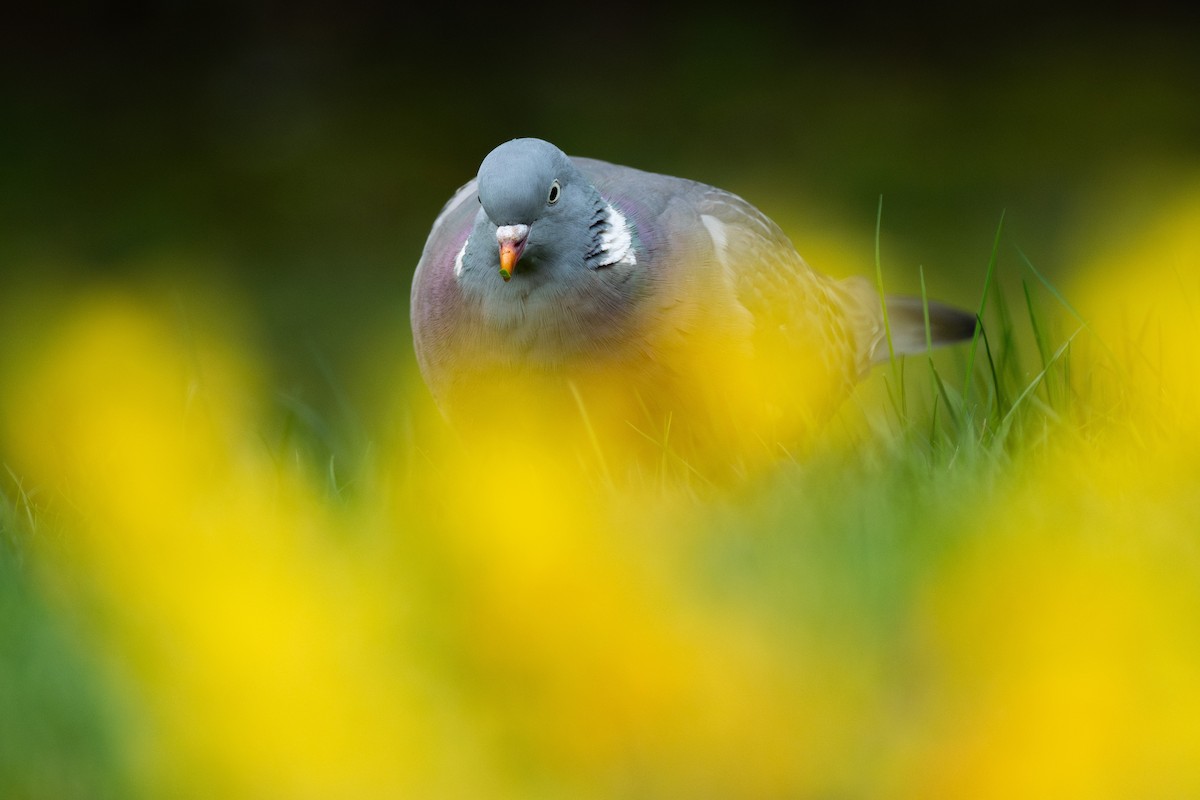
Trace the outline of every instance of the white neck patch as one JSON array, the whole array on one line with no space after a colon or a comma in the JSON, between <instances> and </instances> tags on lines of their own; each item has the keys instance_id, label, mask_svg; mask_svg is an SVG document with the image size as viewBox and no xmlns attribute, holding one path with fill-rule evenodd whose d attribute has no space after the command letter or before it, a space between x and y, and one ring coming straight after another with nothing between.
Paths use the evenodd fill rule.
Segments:
<instances>
[{"instance_id":1,"label":"white neck patch","mask_svg":"<svg viewBox=\"0 0 1200 800\"><path fill-rule=\"evenodd\" d=\"M632 242L632 231L625 216L611 204L607 204L607 220L608 224L600 237L600 249L605 255L600 266L609 266L619 264L636 265L637 261Z\"/></svg>"}]
</instances>

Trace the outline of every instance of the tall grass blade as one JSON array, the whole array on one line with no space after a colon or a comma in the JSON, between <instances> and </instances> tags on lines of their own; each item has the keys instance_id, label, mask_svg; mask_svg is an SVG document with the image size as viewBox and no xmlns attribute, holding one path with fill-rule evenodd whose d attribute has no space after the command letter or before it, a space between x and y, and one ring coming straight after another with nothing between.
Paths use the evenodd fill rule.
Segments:
<instances>
[{"instance_id":1,"label":"tall grass blade","mask_svg":"<svg viewBox=\"0 0 1200 800\"><path fill-rule=\"evenodd\" d=\"M1027 281L1022 277L1022 286L1031 328L1043 367L1048 366L1048 346L1038 321L1031 292Z\"/></svg>"},{"instance_id":2,"label":"tall grass blade","mask_svg":"<svg viewBox=\"0 0 1200 800\"><path fill-rule=\"evenodd\" d=\"M1003 413L1002 409L1008 408L1004 396L1001 381L994 361L990 344L990 338L985 330L981 333L984 344L985 354L987 358L990 373L993 385L993 401L997 419L999 419Z\"/></svg>"},{"instance_id":3,"label":"tall grass blade","mask_svg":"<svg viewBox=\"0 0 1200 800\"><path fill-rule=\"evenodd\" d=\"M893 342L890 327L882 271L880 245L883 196L879 196L875 234L875 253L876 284L882 309L883 320L890 361L894 361L895 355Z\"/></svg>"},{"instance_id":4,"label":"tall grass blade","mask_svg":"<svg viewBox=\"0 0 1200 800\"><path fill-rule=\"evenodd\" d=\"M1021 282L1031 329L1041 362L1041 366L1045 371L1049 366L1049 346L1038 320L1031 291L1028 283L1023 277ZM1048 380L1044 383L1048 401L1053 407L1055 394L1053 383Z\"/></svg>"},{"instance_id":5,"label":"tall grass blade","mask_svg":"<svg viewBox=\"0 0 1200 800\"><path fill-rule=\"evenodd\" d=\"M611 488L613 484L604 453L582 397L574 381L567 382L582 419L591 446L596 456L605 487Z\"/></svg>"},{"instance_id":6,"label":"tall grass blade","mask_svg":"<svg viewBox=\"0 0 1200 800\"><path fill-rule=\"evenodd\" d=\"M990 289L993 282L1003 228L1005 212L1002 211L1001 216L996 232L986 274L979 310L977 314L975 334L972 338L969 350L963 396L964 404L969 398L969 391L974 371L974 362L979 338L983 328L983 319L987 304Z\"/></svg>"},{"instance_id":7,"label":"tall grass blade","mask_svg":"<svg viewBox=\"0 0 1200 800\"><path fill-rule=\"evenodd\" d=\"M1001 420L996 433L996 440L1002 442L1006 439L1018 409L1043 380L1052 366L1069 351L1070 346L1077 335L1086 328L1081 327L1076 329L1051 357L1048 364L1024 389L1018 396Z\"/></svg>"},{"instance_id":8,"label":"tall grass blade","mask_svg":"<svg viewBox=\"0 0 1200 800\"><path fill-rule=\"evenodd\" d=\"M1024 264L1062 306L1085 328L1091 332L1090 327L1085 319L1051 282L1036 268L1028 257L1018 246L1017 252Z\"/></svg>"},{"instance_id":9,"label":"tall grass blade","mask_svg":"<svg viewBox=\"0 0 1200 800\"><path fill-rule=\"evenodd\" d=\"M919 265L919 275L928 359L931 375L937 391L935 395L933 412L934 420L934 430L936 430L937 401L939 394L946 406L947 412L956 431L960 430L959 425L959 418L954 409L933 359L933 349L931 328L926 283L923 269L923 265Z\"/></svg>"}]
</instances>

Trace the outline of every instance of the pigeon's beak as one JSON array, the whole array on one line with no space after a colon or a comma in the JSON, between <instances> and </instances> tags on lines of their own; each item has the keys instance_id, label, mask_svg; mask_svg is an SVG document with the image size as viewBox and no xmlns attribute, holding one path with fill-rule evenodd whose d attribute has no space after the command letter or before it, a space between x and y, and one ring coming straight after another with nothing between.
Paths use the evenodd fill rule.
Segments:
<instances>
[{"instance_id":1,"label":"pigeon's beak","mask_svg":"<svg viewBox=\"0 0 1200 800\"><path fill-rule=\"evenodd\" d=\"M499 247L500 269L500 275L505 282L509 281L514 273L516 264L520 258L525 248L530 226L521 224L498 226L496 235Z\"/></svg>"}]
</instances>

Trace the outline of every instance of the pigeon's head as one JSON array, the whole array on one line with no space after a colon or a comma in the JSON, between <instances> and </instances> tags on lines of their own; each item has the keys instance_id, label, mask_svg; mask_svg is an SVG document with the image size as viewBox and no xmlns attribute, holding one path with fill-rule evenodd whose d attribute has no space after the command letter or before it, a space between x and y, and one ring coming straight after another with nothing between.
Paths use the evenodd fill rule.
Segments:
<instances>
[{"instance_id":1,"label":"pigeon's head","mask_svg":"<svg viewBox=\"0 0 1200 800\"><path fill-rule=\"evenodd\" d=\"M506 281L510 280L521 257L535 264L560 265L571 258L573 252L586 253L585 241L597 198L595 190L562 151L546 141L532 138L522 138L509 141L497 147L483 160L478 173L478 192L483 211L496 228L500 275Z\"/></svg>"}]
</instances>

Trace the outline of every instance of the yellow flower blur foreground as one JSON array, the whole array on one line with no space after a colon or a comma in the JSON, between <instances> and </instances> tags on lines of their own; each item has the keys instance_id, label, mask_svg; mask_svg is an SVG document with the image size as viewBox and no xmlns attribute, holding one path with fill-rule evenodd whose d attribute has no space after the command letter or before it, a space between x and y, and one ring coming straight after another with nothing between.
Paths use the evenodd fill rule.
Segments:
<instances>
[{"instance_id":1,"label":"yellow flower blur foreground","mask_svg":"<svg viewBox=\"0 0 1200 800\"><path fill-rule=\"evenodd\" d=\"M1200 524L1197 458L1191 453L1189 472L1179 473L1179 453L1156 457L1108 442L1066 450L1017 477L983 513L972 538L925 594L922 642L935 666L925 678L936 693L914 741L924 746L917 774L905 773L910 796L1091 798L1194 796L1200 789L1200 566L1195 543Z\"/></svg>"},{"instance_id":2,"label":"yellow flower blur foreground","mask_svg":"<svg viewBox=\"0 0 1200 800\"><path fill-rule=\"evenodd\" d=\"M1102 254L1087 271L1088 281L1075 292L1078 308L1102 345L1090 358L1096 363L1097 375L1079 377L1080 381L1090 377L1091 385L1080 382L1079 390L1089 392L1097 401L1109 403L1134 437L1150 437L1149 445L1164 444L1167 451L1181 455L1196 454L1200 440L1200 358L1195 345L1200 317L1200 177L1195 177L1187 189L1168 194L1161 210L1131 235L1117 242L1104 241Z\"/></svg>"},{"instance_id":3,"label":"yellow flower blur foreground","mask_svg":"<svg viewBox=\"0 0 1200 800\"><path fill-rule=\"evenodd\" d=\"M1070 364L1078 412L1046 454L1026 454L981 514L968 543L926 593L922 626L933 669L926 679L937 693L916 736L916 772L903 772L903 795L915 797L1056 798L1190 797L1200 795L1200 404L1200 362L1194 345L1200 324L1200 185L1168 202L1142 232L1112 247L1082 274L1085 284L1068 293L1087 328Z\"/></svg>"},{"instance_id":4,"label":"yellow flower blur foreground","mask_svg":"<svg viewBox=\"0 0 1200 800\"><path fill-rule=\"evenodd\" d=\"M419 418L413 442L380 453L350 496L333 496L294 453L273 453L263 439L264 411L253 360L201 325L185 336L149 303L101 293L74 308L33 356L8 371L1 392L4 462L56 506L31 560L82 629L128 713L119 720L125 767L145 797L304 798L912 797L1121 797L1200 796L1200 566L1195 539L1200 526L1200 395L1193 344L1200 306L1200 191L1168 204L1153 224L1088 270L1067 294L1088 326L1069 349L1071 397L1038 445L936 467L896 447L812 462L739 493L704 493L656 480L616 481L612 441L591 439L586 419L601 392L584 387L555 411L572 435L549 438L501 416L462 442ZM535 408L539 397L510 394L509 401Z\"/></svg>"},{"instance_id":5,"label":"yellow flower blur foreground","mask_svg":"<svg viewBox=\"0 0 1200 800\"><path fill-rule=\"evenodd\" d=\"M14 469L60 496L66 509L63 546L46 552L69 585L87 588L74 598L94 625L93 635L119 679L128 685L141 723L127 733L128 757L148 796L295 797L375 796L428 790L427 720L418 688L403 670L389 669L379 653L405 652L404 627L390 614L378 580L338 548L338 525L299 474L273 464L255 438L245 368L214 342L196 338L185 341L153 314L120 296L102 296L83 305L7 393L5 413L7 443Z\"/></svg>"},{"instance_id":6,"label":"yellow flower blur foreground","mask_svg":"<svg viewBox=\"0 0 1200 800\"><path fill-rule=\"evenodd\" d=\"M145 305L105 294L82 304L9 386L4 398L5 451L15 471L61 498L63 547L42 547L43 568L65 591L132 710L124 739L131 772L147 796L294 797L525 797L534 787L553 796L605 797L626 791L768 797L826 785L853 751L850 731L871 696L861 674L819 650L797 653L775 641L769 625L746 609L705 599L686 575L695 510L664 493L614 498L563 460L557 442L501 435L464 453L450 438L425 443L419 474L403 484L379 484L358 503L325 497L301 466L271 458L259 436L249 368L221 343L194 332L185 340Z\"/></svg>"}]
</instances>

